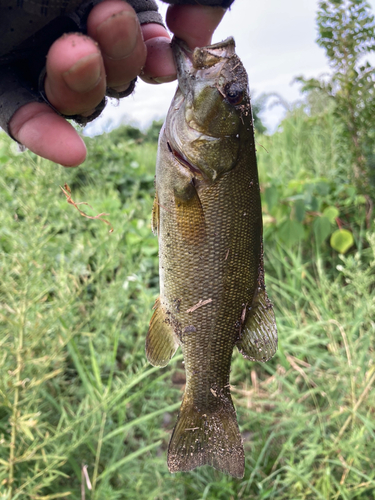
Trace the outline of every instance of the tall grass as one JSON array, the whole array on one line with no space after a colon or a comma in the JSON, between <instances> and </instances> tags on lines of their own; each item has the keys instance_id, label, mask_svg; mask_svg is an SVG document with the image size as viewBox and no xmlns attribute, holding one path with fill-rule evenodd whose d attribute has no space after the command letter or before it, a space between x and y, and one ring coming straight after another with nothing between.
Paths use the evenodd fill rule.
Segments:
<instances>
[{"instance_id":1,"label":"tall grass","mask_svg":"<svg viewBox=\"0 0 375 500\"><path fill-rule=\"evenodd\" d=\"M99 212L109 212L114 233L98 220L83 219L63 197L58 185L79 183L80 172L58 171L55 166L28 154L23 157L10 153L9 142L5 141L0 189L3 202L1 213L1 287L0 326L1 330L0 427L1 438L0 483L4 498L81 498L86 488L91 498L111 498L112 482L121 469L123 485L133 481L142 462L136 458L162 445L165 432L155 424L159 416L178 408L178 396L172 388L161 403L150 396L169 373L157 371L146 364L143 353L143 338L155 296L157 284L155 262L157 251L156 240L150 236L148 217L152 202L151 196L139 195L139 185L135 182L125 207L118 191L109 187L99 191L88 178L81 195ZM88 481L84 476L84 465L88 465ZM152 183L148 176L142 176L143 182Z\"/></svg>"},{"instance_id":2,"label":"tall grass","mask_svg":"<svg viewBox=\"0 0 375 500\"><path fill-rule=\"evenodd\" d=\"M256 140L260 167L261 182L277 181L282 182L301 179L308 177L337 179L344 180L349 179L351 165L347 145L342 141L341 125L336 118L330 108L324 108L314 116L307 115L303 105L294 108L288 113L287 117L281 124L278 131L269 136L262 136Z\"/></svg>"},{"instance_id":3,"label":"tall grass","mask_svg":"<svg viewBox=\"0 0 375 500\"><path fill-rule=\"evenodd\" d=\"M166 369L154 369L145 362L144 341L153 302L158 294L157 243L150 230L154 164L156 146L144 142L140 144L116 132L115 140L105 136L89 141L89 160L84 167L67 171L29 153L17 154L9 140L0 136L0 198L2 203L0 217L0 500L63 499L85 500L150 499L193 500L208 499L337 500L374 498L375 485L374 340L375 235L371 230L358 232L357 246L343 257L311 240L288 245L272 237L272 223L266 226L266 266L268 291L274 303L281 345L274 359L265 364L247 362L238 353L234 353L231 381L246 453L246 470L244 480L232 479L208 467L171 475L166 467L166 450L180 402L185 377L180 355ZM261 178L264 185L275 179L286 186L296 178L324 176L331 182L345 182L339 144L335 140L334 121L328 115L323 130L309 134L305 116L292 116L274 136L258 138L267 151L259 147ZM114 231L99 220L83 219L58 188L66 183L72 188L72 200L91 204L79 206L91 216L105 211Z\"/></svg>"}]
</instances>

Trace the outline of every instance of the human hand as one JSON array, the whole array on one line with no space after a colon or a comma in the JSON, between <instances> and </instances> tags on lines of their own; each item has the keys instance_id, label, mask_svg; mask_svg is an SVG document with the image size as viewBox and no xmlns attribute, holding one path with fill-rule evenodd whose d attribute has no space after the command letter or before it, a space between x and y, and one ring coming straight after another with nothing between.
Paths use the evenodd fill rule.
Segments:
<instances>
[{"instance_id":1,"label":"human hand","mask_svg":"<svg viewBox=\"0 0 375 500\"><path fill-rule=\"evenodd\" d=\"M177 75L169 43L170 38L165 28L157 24L146 24L140 27L134 11L131 6L121 0L107 0L93 7L87 20L88 36L70 33L61 37L53 43L47 55L45 87L45 93L50 103L62 114L89 116L103 98L107 86L119 92L126 90L134 78L142 72L141 78L150 83L161 83L174 80ZM9 126L12 136L36 154L66 166L77 166L85 160L86 150L84 143L72 125L46 104L34 102L21 107L13 116ZM167 26L177 37L182 39L192 48L209 44L213 33L225 13L224 9L218 8L185 5L169 7L167 14Z\"/></svg>"}]
</instances>

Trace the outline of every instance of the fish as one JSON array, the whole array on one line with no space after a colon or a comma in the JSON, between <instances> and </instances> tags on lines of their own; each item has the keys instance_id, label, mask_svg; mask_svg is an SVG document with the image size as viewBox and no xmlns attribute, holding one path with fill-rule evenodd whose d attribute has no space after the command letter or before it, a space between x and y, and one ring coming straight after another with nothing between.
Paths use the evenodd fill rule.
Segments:
<instances>
[{"instance_id":1,"label":"fish","mask_svg":"<svg viewBox=\"0 0 375 500\"><path fill-rule=\"evenodd\" d=\"M159 137L155 182L156 191L152 214L152 230L158 236L159 254L160 297L156 300L146 339L146 356L151 365L165 367L180 346L183 354L186 374L186 386L179 414L169 443L167 463L170 472L187 471L206 464L237 478L243 477L245 468L244 450L230 391L230 373L232 354L235 347L249 360L266 362L277 351L277 330L273 308L265 290L262 232L262 213L251 107L246 70L236 53L234 39L230 37L219 43L190 50L182 40L174 39L171 43L177 67L178 86Z\"/></svg>"}]
</instances>

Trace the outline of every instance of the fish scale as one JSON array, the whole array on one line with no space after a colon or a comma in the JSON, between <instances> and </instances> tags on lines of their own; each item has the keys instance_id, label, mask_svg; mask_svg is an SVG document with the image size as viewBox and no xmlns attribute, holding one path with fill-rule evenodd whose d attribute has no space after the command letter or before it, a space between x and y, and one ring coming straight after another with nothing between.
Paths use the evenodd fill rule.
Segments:
<instances>
[{"instance_id":1,"label":"fish scale","mask_svg":"<svg viewBox=\"0 0 375 500\"><path fill-rule=\"evenodd\" d=\"M277 347L277 332L272 306L265 292L262 247L262 215L251 112L246 73L234 50L234 40L230 39L192 52L180 41L174 41L173 48L178 70L179 86L160 136L155 183L156 193L153 211L153 230L157 233L159 242L160 296L157 301L146 340L146 355L154 366L165 366L180 345L184 357L186 374L185 392L178 419L171 438L168 454L168 465L171 472L184 471L206 464L237 477L244 475L244 451L230 392L229 376L233 350L236 345L244 357L263 362L273 356Z\"/></svg>"}]
</instances>

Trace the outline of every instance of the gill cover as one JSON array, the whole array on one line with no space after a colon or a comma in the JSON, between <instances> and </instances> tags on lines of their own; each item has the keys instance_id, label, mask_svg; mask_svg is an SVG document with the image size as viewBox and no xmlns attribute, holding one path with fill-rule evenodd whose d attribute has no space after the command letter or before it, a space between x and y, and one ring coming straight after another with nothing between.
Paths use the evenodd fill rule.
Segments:
<instances>
[{"instance_id":1,"label":"gill cover","mask_svg":"<svg viewBox=\"0 0 375 500\"><path fill-rule=\"evenodd\" d=\"M250 104L246 71L235 52L234 38L229 38L221 43L191 51L184 42L174 38L172 43L178 71L179 86L174 99L174 112L167 120L167 133L172 150L177 158L183 158L186 164L190 164L195 169L208 181L215 181L226 172L230 171L236 165L240 147L241 132L244 125L243 115L247 116L250 112Z\"/></svg>"}]
</instances>

